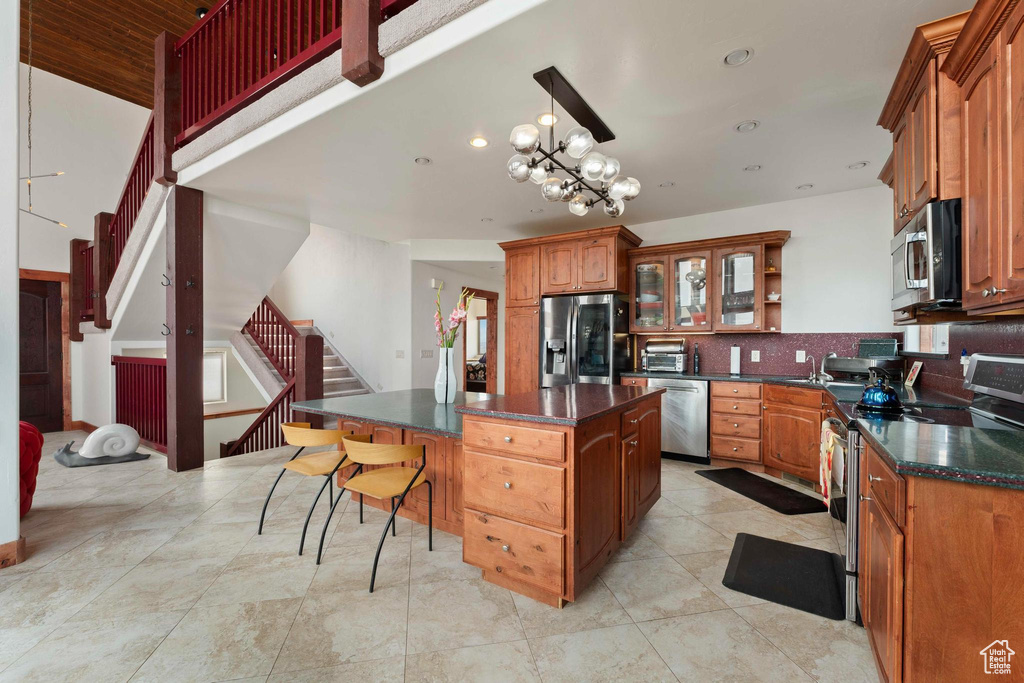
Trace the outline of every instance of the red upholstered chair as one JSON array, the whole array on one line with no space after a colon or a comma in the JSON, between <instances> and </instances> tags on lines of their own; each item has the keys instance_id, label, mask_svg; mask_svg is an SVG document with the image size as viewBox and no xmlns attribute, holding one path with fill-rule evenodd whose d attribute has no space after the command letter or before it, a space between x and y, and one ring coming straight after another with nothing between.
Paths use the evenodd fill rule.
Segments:
<instances>
[{"instance_id":1,"label":"red upholstered chair","mask_svg":"<svg viewBox=\"0 0 1024 683\"><path fill-rule=\"evenodd\" d=\"M40 431L34 426L25 422L20 422L20 516L24 517L30 509L35 488L44 439Z\"/></svg>"}]
</instances>

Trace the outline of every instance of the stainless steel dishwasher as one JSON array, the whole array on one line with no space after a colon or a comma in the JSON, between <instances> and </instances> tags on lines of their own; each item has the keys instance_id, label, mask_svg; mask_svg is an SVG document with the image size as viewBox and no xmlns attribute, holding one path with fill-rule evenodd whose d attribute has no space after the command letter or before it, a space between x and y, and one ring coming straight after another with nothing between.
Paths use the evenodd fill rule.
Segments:
<instances>
[{"instance_id":1,"label":"stainless steel dishwasher","mask_svg":"<svg viewBox=\"0 0 1024 683\"><path fill-rule=\"evenodd\" d=\"M708 463L708 382L703 380L676 379L651 377L648 381L649 388L663 388L667 390L662 396L662 449L663 453L700 459Z\"/></svg>"}]
</instances>

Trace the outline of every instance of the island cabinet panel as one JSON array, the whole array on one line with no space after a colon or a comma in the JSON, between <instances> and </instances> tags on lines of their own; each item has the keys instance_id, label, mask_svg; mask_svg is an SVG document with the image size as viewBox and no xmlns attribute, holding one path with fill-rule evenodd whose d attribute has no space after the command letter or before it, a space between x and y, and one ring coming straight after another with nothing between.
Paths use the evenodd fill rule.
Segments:
<instances>
[{"instance_id":1,"label":"island cabinet panel","mask_svg":"<svg viewBox=\"0 0 1024 683\"><path fill-rule=\"evenodd\" d=\"M638 508L641 517L660 499L661 487L661 404L659 400L643 404L637 418L637 441L639 474L638 475Z\"/></svg>"},{"instance_id":2,"label":"island cabinet panel","mask_svg":"<svg viewBox=\"0 0 1024 683\"><path fill-rule=\"evenodd\" d=\"M564 462L565 454L565 436L563 432L529 426L525 424L508 424L485 422L480 422L464 437L467 448L497 449L508 453Z\"/></svg>"},{"instance_id":3,"label":"island cabinet panel","mask_svg":"<svg viewBox=\"0 0 1024 683\"><path fill-rule=\"evenodd\" d=\"M622 503L620 539L625 542L635 529L639 521L637 505L639 498L639 484L638 439L632 434L621 443L621 499Z\"/></svg>"},{"instance_id":4,"label":"island cabinet panel","mask_svg":"<svg viewBox=\"0 0 1024 683\"><path fill-rule=\"evenodd\" d=\"M467 449L464 456L465 505L472 508L491 511L510 519L562 529L565 521L565 468L529 462Z\"/></svg>"},{"instance_id":5,"label":"island cabinet panel","mask_svg":"<svg viewBox=\"0 0 1024 683\"><path fill-rule=\"evenodd\" d=\"M439 435L405 430L402 441L407 445L421 445L425 448L426 462L424 474L431 483L432 487L434 519L449 519L446 513L447 508L446 501L447 493L446 478L447 438ZM425 517L428 513L428 488L424 485L410 491L402 506ZM406 466L418 468L423 460L419 459L405 463Z\"/></svg>"},{"instance_id":6,"label":"island cabinet panel","mask_svg":"<svg viewBox=\"0 0 1024 683\"><path fill-rule=\"evenodd\" d=\"M507 308L505 324L506 334L505 352L506 356L505 371L506 375L504 391L507 396L538 390L540 381L539 370L540 325L539 307L532 307Z\"/></svg>"},{"instance_id":7,"label":"island cabinet panel","mask_svg":"<svg viewBox=\"0 0 1024 683\"><path fill-rule=\"evenodd\" d=\"M446 460L446 477L447 481L446 502L446 519L460 527L464 524L464 449L462 440L450 438L445 441L447 445Z\"/></svg>"},{"instance_id":8,"label":"island cabinet panel","mask_svg":"<svg viewBox=\"0 0 1024 683\"><path fill-rule=\"evenodd\" d=\"M540 302L540 250L537 245L509 250L506 254L506 307L521 307L538 306Z\"/></svg>"},{"instance_id":9,"label":"island cabinet panel","mask_svg":"<svg viewBox=\"0 0 1024 683\"><path fill-rule=\"evenodd\" d=\"M618 414L591 421L577 430L576 439L578 453L576 457L580 466L576 470L577 485L575 527L577 539L576 548L576 569L581 583L588 583L618 547L621 537L622 501L620 497L620 451L621 445Z\"/></svg>"},{"instance_id":10,"label":"island cabinet panel","mask_svg":"<svg viewBox=\"0 0 1024 683\"><path fill-rule=\"evenodd\" d=\"M565 538L562 534L521 523L477 510L467 509L464 529L463 550L463 562L482 568L487 573L529 585L559 599L565 589Z\"/></svg>"}]
</instances>

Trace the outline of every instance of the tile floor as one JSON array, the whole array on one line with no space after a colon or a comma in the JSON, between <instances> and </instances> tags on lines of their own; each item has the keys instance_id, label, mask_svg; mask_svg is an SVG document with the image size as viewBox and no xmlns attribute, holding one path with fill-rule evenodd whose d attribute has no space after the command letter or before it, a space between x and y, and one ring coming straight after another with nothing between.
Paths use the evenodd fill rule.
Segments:
<instances>
[{"instance_id":1,"label":"tile floor","mask_svg":"<svg viewBox=\"0 0 1024 683\"><path fill-rule=\"evenodd\" d=\"M280 449L208 463L202 472L170 473L163 457L110 467L63 469L51 459L52 450L82 433L48 434L33 511L22 521L31 554L27 562L0 572L0 681L213 681L245 679L257 681L696 681L875 681L876 675L864 630L849 623L830 621L731 591L720 585L735 533L746 531L837 552L840 530L825 514L784 517L695 475L696 466L672 461L663 463L663 496L632 537L577 602L558 611L480 580L478 571L462 563L459 538L435 531L435 551L428 554L425 528L400 519L397 538L386 541L374 593L367 592L371 561L384 516L373 510L362 527L355 512L340 510L332 522L323 565L315 566L316 533L309 534L305 555L296 555L300 528L317 482L286 475L271 502L263 536L254 534L263 499L287 454ZM321 503L310 528L320 529L328 506Z\"/></svg>"}]
</instances>

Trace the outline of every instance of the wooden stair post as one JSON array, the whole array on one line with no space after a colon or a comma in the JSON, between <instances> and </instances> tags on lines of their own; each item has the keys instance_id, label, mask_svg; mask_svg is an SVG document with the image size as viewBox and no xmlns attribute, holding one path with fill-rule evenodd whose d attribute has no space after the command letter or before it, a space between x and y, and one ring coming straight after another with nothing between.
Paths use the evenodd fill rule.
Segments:
<instances>
[{"instance_id":1,"label":"wooden stair post","mask_svg":"<svg viewBox=\"0 0 1024 683\"><path fill-rule=\"evenodd\" d=\"M166 289L166 324L171 331L167 338L167 453L168 469L181 471L202 467L204 463L204 428L202 390L203 329L203 191L175 185L170 191L166 204L166 240L167 276L172 283Z\"/></svg>"},{"instance_id":2,"label":"wooden stair post","mask_svg":"<svg viewBox=\"0 0 1024 683\"><path fill-rule=\"evenodd\" d=\"M342 36L341 45L342 73L343 77L361 87L378 80L384 72L384 59L378 52L378 31L381 15L380 0L347 0L341 6L342 20L341 24Z\"/></svg>"},{"instance_id":3,"label":"wooden stair post","mask_svg":"<svg viewBox=\"0 0 1024 683\"><path fill-rule=\"evenodd\" d=\"M86 291L90 284L85 281L85 269L81 257L81 252L88 244L88 240L80 239L72 239L69 246L70 250L70 261L69 268L70 272L69 293L69 322L70 326L69 335L70 341L81 342L83 337L80 327L82 316L82 304Z\"/></svg>"},{"instance_id":4,"label":"wooden stair post","mask_svg":"<svg viewBox=\"0 0 1024 683\"><path fill-rule=\"evenodd\" d=\"M155 39L154 80L154 180L162 185L171 186L175 184L177 176L172 166L172 156L175 146L175 137L181 130L181 105L182 83L181 60L175 53L175 45L179 37L164 31Z\"/></svg>"},{"instance_id":5,"label":"wooden stair post","mask_svg":"<svg viewBox=\"0 0 1024 683\"><path fill-rule=\"evenodd\" d=\"M300 336L296 343L295 375L296 387L295 401L301 401L323 399L323 373L324 341L322 337L314 334ZM305 421L309 422L313 428L323 428L323 416L310 413L297 413L296 417L305 415Z\"/></svg>"},{"instance_id":6,"label":"wooden stair post","mask_svg":"<svg viewBox=\"0 0 1024 683\"><path fill-rule=\"evenodd\" d=\"M112 275L112 241L110 233L110 224L113 214L106 212L97 213L94 220L93 261L93 283L86 283L92 288L94 319L95 327L108 330L112 325L107 313L106 296Z\"/></svg>"}]
</instances>

